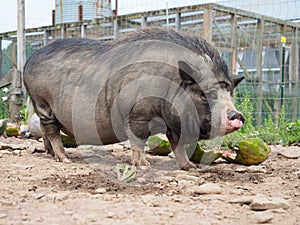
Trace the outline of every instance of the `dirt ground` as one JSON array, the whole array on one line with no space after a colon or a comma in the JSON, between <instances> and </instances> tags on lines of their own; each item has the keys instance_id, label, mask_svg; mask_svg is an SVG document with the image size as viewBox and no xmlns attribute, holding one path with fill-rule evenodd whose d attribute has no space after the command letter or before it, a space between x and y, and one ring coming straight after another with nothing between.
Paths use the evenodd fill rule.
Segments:
<instances>
[{"instance_id":1,"label":"dirt ground","mask_svg":"<svg viewBox=\"0 0 300 225\"><path fill-rule=\"evenodd\" d=\"M131 159L131 151L120 145L114 145L101 147L91 146L81 146L77 148L68 148L67 152L73 162L72 164L64 164L56 161L44 152L42 143L34 140L0 137L0 224L104 224L229 224L276 224L293 225L300 224L300 147L288 147L272 146L272 151L267 161L258 166L252 166L248 167L235 164L230 164L221 159L209 166L203 167L198 171L191 171L187 172L179 170L173 157L147 155L151 168L139 168L135 180L129 183L118 181L113 170L117 164L129 164ZM285 151L290 154L284 156L280 153Z\"/></svg>"}]
</instances>

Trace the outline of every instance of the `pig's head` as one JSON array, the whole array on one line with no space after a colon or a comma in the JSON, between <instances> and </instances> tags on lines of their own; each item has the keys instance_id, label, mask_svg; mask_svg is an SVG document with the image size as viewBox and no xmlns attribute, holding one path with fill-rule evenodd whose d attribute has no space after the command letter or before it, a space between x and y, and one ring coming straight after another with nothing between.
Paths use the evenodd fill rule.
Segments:
<instances>
[{"instance_id":1,"label":"pig's head","mask_svg":"<svg viewBox=\"0 0 300 225\"><path fill-rule=\"evenodd\" d=\"M242 113L238 111L234 106L232 98L234 88L245 78L242 76L228 76L228 72L227 66L224 61L220 61L221 65L213 68L211 67L207 70L198 67L183 61L178 62L179 73L181 80L181 86L192 100L196 109L198 116L197 122L200 128L199 131L199 139L208 139L228 134L239 129L243 126L245 119ZM195 122L191 117L190 119Z\"/></svg>"}]
</instances>

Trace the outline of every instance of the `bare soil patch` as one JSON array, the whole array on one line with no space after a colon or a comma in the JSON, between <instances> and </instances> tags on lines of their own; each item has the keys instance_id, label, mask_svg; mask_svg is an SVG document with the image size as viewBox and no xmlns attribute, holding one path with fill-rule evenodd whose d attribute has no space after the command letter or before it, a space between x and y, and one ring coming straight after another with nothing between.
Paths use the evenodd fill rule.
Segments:
<instances>
[{"instance_id":1,"label":"bare soil patch","mask_svg":"<svg viewBox=\"0 0 300 225\"><path fill-rule=\"evenodd\" d=\"M257 166L248 167L235 164L230 164L221 159L209 166L202 167L200 171L179 171L174 158L150 155L146 155L152 168L138 168L136 179L128 183L118 180L113 170L117 163L127 164L131 161L131 151L119 145L114 145L102 147L92 146L83 146L67 149L68 154L74 163L68 164L57 162L43 151L43 146L41 142L23 139L0 137L0 224L149 224L259 224L263 223L272 224L300 224L300 157L288 158L279 153L286 151L299 152L300 148L295 146L290 147L272 146L272 151L267 161Z\"/></svg>"}]
</instances>

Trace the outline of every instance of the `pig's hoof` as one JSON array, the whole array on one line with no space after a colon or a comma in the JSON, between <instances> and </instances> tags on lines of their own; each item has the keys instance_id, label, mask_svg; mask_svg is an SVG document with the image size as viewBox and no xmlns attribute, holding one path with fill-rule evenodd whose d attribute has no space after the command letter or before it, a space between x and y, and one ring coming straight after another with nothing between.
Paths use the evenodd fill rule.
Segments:
<instances>
[{"instance_id":1,"label":"pig's hoof","mask_svg":"<svg viewBox=\"0 0 300 225\"><path fill-rule=\"evenodd\" d=\"M181 166L181 169L186 171L193 170L197 169L197 166L191 162L187 162L185 165Z\"/></svg>"},{"instance_id":2,"label":"pig's hoof","mask_svg":"<svg viewBox=\"0 0 300 225\"><path fill-rule=\"evenodd\" d=\"M151 167L150 163L145 159L141 159L137 160L138 159L133 159L132 161L132 165L139 166L144 166Z\"/></svg>"},{"instance_id":3,"label":"pig's hoof","mask_svg":"<svg viewBox=\"0 0 300 225\"><path fill-rule=\"evenodd\" d=\"M61 162L68 164L72 163L72 161L71 160L67 158L63 158L62 160L61 158Z\"/></svg>"}]
</instances>

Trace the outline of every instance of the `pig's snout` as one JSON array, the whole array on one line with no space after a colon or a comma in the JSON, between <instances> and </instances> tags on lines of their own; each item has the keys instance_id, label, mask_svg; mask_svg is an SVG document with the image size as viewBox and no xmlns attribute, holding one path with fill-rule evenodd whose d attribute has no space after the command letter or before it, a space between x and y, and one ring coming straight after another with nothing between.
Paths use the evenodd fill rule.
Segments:
<instances>
[{"instance_id":1,"label":"pig's snout","mask_svg":"<svg viewBox=\"0 0 300 225\"><path fill-rule=\"evenodd\" d=\"M226 134L229 133L230 133L241 128L243 125L245 121L245 118L243 114L237 111L229 111L227 114L228 122L227 120Z\"/></svg>"},{"instance_id":2,"label":"pig's snout","mask_svg":"<svg viewBox=\"0 0 300 225\"><path fill-rule=\"evenodd\" d=\"M237 111L229 111L228 114L228 118L229 120L233 120L237 119L241 121L243 123L245 122L245 118L243 114Z\"/></svg>"}]
</instances>

